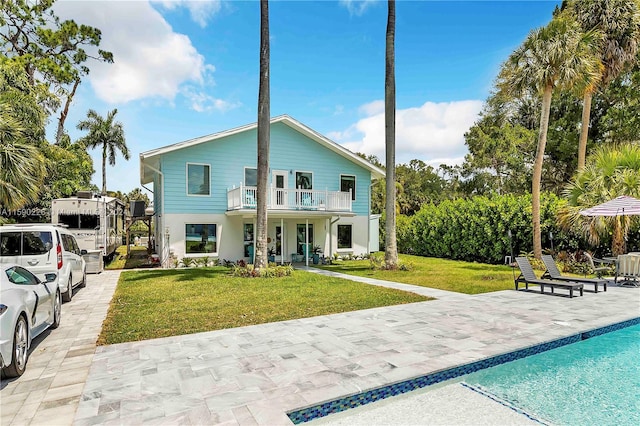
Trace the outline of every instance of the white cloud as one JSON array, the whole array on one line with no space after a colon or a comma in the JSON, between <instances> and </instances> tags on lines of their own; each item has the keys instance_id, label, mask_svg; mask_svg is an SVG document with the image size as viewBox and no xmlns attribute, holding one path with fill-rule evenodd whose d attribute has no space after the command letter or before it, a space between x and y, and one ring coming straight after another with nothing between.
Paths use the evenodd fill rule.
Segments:
<instances>
[{"instance_id":1,"label":"white cloud","mask_svg":"<svg viewBox=\"0 0 640 426\"><path fill-rule=\"evenodd\" d=\"M347 9L352 16L360 16L371 6L378 0L340 0L339 3Z\"/></svg>"},{"instance_id":2,"label":"white cloud","mask_svg":"<svg viewBox=\"0 0 640 426\"><path fill-rule=\"evenodd\" d=\"M202 92L194 90L188 86L182 91L182 95L189 100L191 109L197 112L219 111L224 112L241 106L241 103L234 103L219 99Z\"/></svg>"},{"instance_id":3,"label":"white cloud","mask_svg":"<svg viewBox=\"0 0 640 426\"><path fill-rule=\"evenodd\" d=\"M384 112L385 104L383 100L377 100L363 105L358 108L359 112L365 115L370 116L378 114Z\"/></svg>"},{"instance_id":4,"label":"white cloud","mask_svg":"<svg viewBox=\"0 0 640 426\"><path fill-rule=\"evenodd\" d=\"M484 102L476 100L437 103L427 102L419 107L397 110L396 115L396 163L406 163L413 159L419 159L435 166L442 164L461 164L467 151L464 141L464 134L475 122ZM380 110L380 105L384 106L384 101L375 101L360 107L361 112L371 112L344 131L329 132L330 137L352 151L375 155L384 163L385 149L385 133L384 112Z\"/></svg>"},{"instance_id":5,"label":"white cloud","mask_svg":"<svg viewBox=\"0 0 640 426\"><path fill-rule=\"evenodd\" d=\"M192 20L203 28L207 26L208 20L217 14L221 9L222 4L221 0L158 0L153 3L157 3L167 10L172 10L181 7L185 7L189 10Z\"/></svg>"},{"instance_id":6,"label":"white cloud","mask_svg":"<svg viewBox=\"0 0 640 426\"><path fill-rule=\"evenodd\" d=\"M95 62L91 63L90 83L95 93L100 99L110 103L124 103L135 100L153 97L166 99L172 102L184 84L200 87L212 80L210 75L214 69L212 65L206 65L204 56L199 53L186 35L175 33L159 12L146 1L109 2L103 1L62 1L55 4L55 11L63 19L73 19L77 22L97 27L103 32L100 48L114 53L114 64Z\"/></svg>"}]
</instances>

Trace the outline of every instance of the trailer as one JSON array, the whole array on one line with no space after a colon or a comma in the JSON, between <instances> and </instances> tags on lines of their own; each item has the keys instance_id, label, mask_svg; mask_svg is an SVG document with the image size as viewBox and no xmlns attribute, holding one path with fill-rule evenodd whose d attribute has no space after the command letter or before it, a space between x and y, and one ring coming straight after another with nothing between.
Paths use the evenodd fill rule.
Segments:
<instances>
[{"instance_id":1,"label":"trailer","mask_svg":"<svg viewBox=\"0 0 640 426\"><path fill-rule=\"evenodd\" d=\"M124 234L125 218L125 204L117 198L97 195L90 192L81 191L74 197L54 199L51 206L51 220L53 224L58 224L67 226L70 232L74 234L80 249L90 251L101 250L103 258L111 258L117 249L121 245Z\"/></svg>"}]
</instances>

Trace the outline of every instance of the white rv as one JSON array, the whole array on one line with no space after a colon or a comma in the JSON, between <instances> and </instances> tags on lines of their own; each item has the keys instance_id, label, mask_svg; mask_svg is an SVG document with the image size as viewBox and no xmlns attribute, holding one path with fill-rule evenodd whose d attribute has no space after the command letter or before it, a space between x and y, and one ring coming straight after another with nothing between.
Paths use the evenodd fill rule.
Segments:
<instances>
[{"instance_id":1,"label":"white rv","mask_svg":"<svg viewBox=\"0 0 640 426\"><path fill-rule=\"evenodd\" d=\"M53 224L66 225L71 233L75 236L80 249L91 250L101 250L103 257L110 257L114 254L117 247L121 245L124 233L125 211L125 204L117 198L97 195L84 191L78 193L76 197L56 199L52 201L51 212L51 220Z\"/></svg>"}]
</instances>

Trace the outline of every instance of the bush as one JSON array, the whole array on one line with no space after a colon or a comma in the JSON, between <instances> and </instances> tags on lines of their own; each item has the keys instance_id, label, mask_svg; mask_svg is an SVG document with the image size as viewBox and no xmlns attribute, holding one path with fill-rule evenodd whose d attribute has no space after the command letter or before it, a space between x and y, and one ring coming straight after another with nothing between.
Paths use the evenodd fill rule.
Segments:
<instances>
[{"instance_id":1,"label":"bush","mask_svg":"<svg viewBox=\"0 0 640 426\"><path fill-rule=\"evenodd\" d=\"M415 215L410 217L399 215L397 219L397 235L399 252L403 253L468 261L474 261L494 264L503 263L504 256L532 251L532 233L531 196L504 195L488 197L479 196L468 199L447 200L437 205L427 203ZM575 250L586 246L581 238L560 230L556 223L556 212L566 202L552 194L543 194L541 198L541 222L543 247L550 248L551 244L549 232L553 233L554 250ZM507 235L511 229L512 239Z\"/></svg>"},{"instance_id":2,"label":"bush","mask_svg":"<svg viewBox=\"0 0 640 426\"><path fill-rule=\"evenodd\" d=\"M249 265L245 264L241 265L239 261L237 265L233 265L231 273L234 277L251 278L255 278L259 277L266 278L271 278L288 276L292 275L294 268L290 265L277 265L273 263L269 264L269 266L258 271L254 269L254 266L250 264Z\"/></svg>"}]
</instances>

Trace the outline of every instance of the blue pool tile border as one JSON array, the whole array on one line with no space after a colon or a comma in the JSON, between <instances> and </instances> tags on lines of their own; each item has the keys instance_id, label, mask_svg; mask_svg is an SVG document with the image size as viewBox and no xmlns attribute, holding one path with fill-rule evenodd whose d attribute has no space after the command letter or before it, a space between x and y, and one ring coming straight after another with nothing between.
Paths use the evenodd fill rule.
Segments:
<instances>
[{"instance_id":1,"label":"blue pool tile border","mask_svg":"<svg viewBox=\"0 0 640 426\"><path fill-rule=\"evenodd\" d=\"M580 341L603 334L631 326L640 324L640 317L621 322L526 348L503 354L444 370L362 392L290 412L286 414L294 424L301 424L315 419L370 403L379 400L398 395L465 375L484 369L526 357Z\"/></svg>"}]
</instances>

